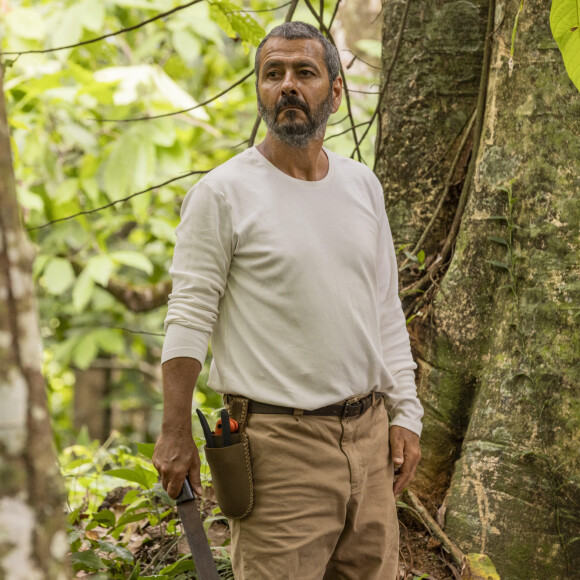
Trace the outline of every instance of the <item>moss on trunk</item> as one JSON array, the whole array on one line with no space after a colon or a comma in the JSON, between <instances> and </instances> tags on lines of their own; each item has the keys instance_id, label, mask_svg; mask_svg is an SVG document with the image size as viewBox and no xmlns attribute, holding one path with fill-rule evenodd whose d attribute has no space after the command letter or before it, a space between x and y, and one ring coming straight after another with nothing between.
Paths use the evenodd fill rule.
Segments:
<instances>
[{"instance_id":1,"label":"moss on trunk","mask_svg":"<svg viewBox=\"0 0 580 580\"><path fill-rule=\"evenodd\" d=\"M511 36L519 2L496 1L491 63L487 85L487 103L474 178L452 259L433 300L412 328L419 366L420 393L425 405L424 457L417 485L423 497L441 501L440 489L433 497L432 482L437 476L442 483L453 473L447 493L446 531L464 551L486 552L493 559L503 580L573 578L580 566L580 521L580 385L578 309L580 302L579 241L580 215L580 96L568 78L548 26L549 7L539 0L526 0L515 36L513 72L509 70ZM444 124L432 122L441 112L433 98L423 122L415 121L414 135L426 132L422 142L399 135L406 130L405 111L392 103L403 102L410 88L400 74L383 109L383 134L377 170L387 189L387 206L396 240L414 239L425 220L411 218L431 211L432 182L423 179L404 200L389 200L390 191L406 191L416 180L398 168L413 163L418 174L430 167L429 144L443 143ZM460 51L453 66L458 79L478 67ZM421 43L405 46L406 62L422 67ZM401 145L396 169L388 159L396 140ZM429 247L436 249L446 231L434 230ZM429 28L424 22L412 21L416 36ZM393 9L385 2L387 34ZM438 3L431 10L451 6L472 3ZM514 201L510 210L507 191L511 181ZM450 99L458 85L450 82ZM464 96L458 95L459 106L465 106ZM424 7L424 20L433 12ZM417 83L425 74L416 72Z\"/></svg>"}]
</instances>

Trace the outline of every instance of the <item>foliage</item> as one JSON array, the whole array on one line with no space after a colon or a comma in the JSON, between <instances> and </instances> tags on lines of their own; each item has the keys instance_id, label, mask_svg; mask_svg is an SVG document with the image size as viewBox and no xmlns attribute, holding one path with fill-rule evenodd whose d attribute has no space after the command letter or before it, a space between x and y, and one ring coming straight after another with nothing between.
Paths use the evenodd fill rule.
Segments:
<instances>
[{"instance_id":1,"label":"foliage","mask_svg":"<svg viewBox=\"0 0 580 580\"><path fill-rule=\"evenodd\" d=\"M578 90L580 90L580 0L552 0L550 16L550 24L552 33L562 54L568 75L575 85Z\"/></svg>"},{"instance_id":2,"label":"foliage","mask_svg":"<svg viewBox=\"0 0 580 580\"><path fill-rule=\"evenodd\" d=\"M254 48L266 30L279 23L288 9L287 3L275 4L270 0L248 0L243 7L228 0L200 1L141 27L141 23L179 6L174 0L109 0L102 2L59 0L44 4L27 0L4 7L2 50L11 52L40 51L82 42L124 29L131 29L100 41L53 52L5 55L6 89L19 197L29 233L38 250L34 271L38 284L40 317L45 346L45 363L52 403L58 407L56 430L70 443L74 436L68 403L72 402L75 374L71 370L91 368L98 361L114 367L110 404L126 410L142 406L154 410L143 437L153 438L160 405L159 382L142 371L143 365L158 366L163 338L164 305L169 287L168 273L180 205L186 190L207 171L244 149L255 121L255 95L251 76ZM345 104L328 132L334 150L348 155L353 148ZM355 122L369 119L377 96L351 93ZM196 394L199 404L219 404L220 399L205 388L207 369ZM348 74L352 87L368 90L377 77ZM317 22L302 2L293 18ZM373 143L368 138L361 149L367 161L372 161ZM334 2L325 3L325 15L333 14ZM155 297L148 306L143 296ZM257 139L265 134L261 126Z\"/></svg>"},{"instance_id":3,"label":"foliage","mask_svg":"<svg viewBox=\"0 0 580 580\"><path fill-rule=\"evenodd\" d=\"M157 474L150 462L153 451L153 444L128 445L115 433L102 446L96 441L90 442L83 432L75 444L63 450L60 461L69 492L70 511L67 518L71 545L71 561L75 572L89 573L95 578L180 578L197 578L191 557L187 551L182 552L181 535L178 516L173 502L157 481ZM216 562L223 578L231 577L231 565L223 547L216 551ZM224 520L216 506L203 524L208 528L214 521ZM203 473L206 486L209 472L204 461ZM119 482L130 486L119 488ZM201 446L202 437L195 440Z\"/></svg>"}]
</instances>

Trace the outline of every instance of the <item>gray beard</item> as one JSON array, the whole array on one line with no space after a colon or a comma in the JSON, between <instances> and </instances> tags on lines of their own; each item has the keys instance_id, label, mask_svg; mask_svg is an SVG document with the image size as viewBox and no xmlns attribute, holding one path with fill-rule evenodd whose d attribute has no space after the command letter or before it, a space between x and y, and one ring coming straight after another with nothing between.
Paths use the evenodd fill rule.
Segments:
<instances>
[{"instance_id":1,"label":"gray beard","mask_svg":"<svg viewBox=\"0 0 580 580\"><path fill-rule=\"evenodd\" d=\"M307 148L313 139L321 140L324 136L327 121L332 112L332 103L333 97L331 88L326 99L313 111L304 107L304 103L300 102L300 107L307 117L306 121L297 121L297 112L289 110L286 114L286 120L281 123L277 121L280 110L288 100L292 104L299 105L298 98L282 99L275 107L266 107L257 93L258 111L273 137L292 148L301 149Z\"/></svg>"}]
</instances>

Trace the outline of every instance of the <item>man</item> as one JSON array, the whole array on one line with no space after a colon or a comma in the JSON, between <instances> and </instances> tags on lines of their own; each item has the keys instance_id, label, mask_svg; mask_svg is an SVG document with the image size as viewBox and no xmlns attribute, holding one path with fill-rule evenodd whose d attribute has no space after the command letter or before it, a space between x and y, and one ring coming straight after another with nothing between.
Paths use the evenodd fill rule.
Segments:
<instances>
[{"instance_id":1,"label":"man","mask_svg":"<svg viewBox=\"0 0 580 580\"><path fill-rule=\"evenodd\" d=\"M343 90L337 50L312 26L295 21L278 26L263 40L256 54L256 83L259 112L269 129L265 140L212 171L189 192L183 205L171 275L174 283L169 302L163 360L165 410L162 431L153 460L171 497L177 497L187 473L197 494L201 494L198 454L191 435L191 402L194 385L204 360L211 333L213 356L209 385L222 394L249 438L254 481L255 505L248 518L231 521L233 569L237 580L285 579L306 580L394 580L397 576L398 536L395 497L412 480L420 457L419 440L422 410L416 396L413 361L397 288L397 267L380 184L369 168L322 148L328 116L338 110ZM393 462L401 468L393 484Z\"/></svg>"}]
</instances>

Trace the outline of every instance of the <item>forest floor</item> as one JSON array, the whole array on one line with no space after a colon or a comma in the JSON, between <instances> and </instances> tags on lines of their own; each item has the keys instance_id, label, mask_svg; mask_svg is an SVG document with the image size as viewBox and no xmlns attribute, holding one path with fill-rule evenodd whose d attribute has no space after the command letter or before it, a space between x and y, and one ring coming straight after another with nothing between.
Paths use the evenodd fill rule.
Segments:
<instances>
[{"instance_id":1,"label":"forest floor","mask_svg":"<svg viewBox=\"0 0 580 580\"><path fill-rule=\"evenodd\" d=\"M451 559L440 544L407 508L399 508L400 542L399 580L461 580L460 572L451 564ZM127 548L141 565L141 574L146 575L183 559L190 551L185 537L179 525L176 532L170 533L167 528L170 521L178 516L174 508L174 513L170 513L154 527L146 522L136 522L124 532L122 539ZM211 489L206 489L205 498L196 500L205 521L206 530L222 580L233 580L230 562L230 532L227 520L219 514ZM132 488L123 486L110 492L100 508L122 512L124 495ZM78 572L77 578L88 577L82 572Z\"/></svg>"}]
</instances>

